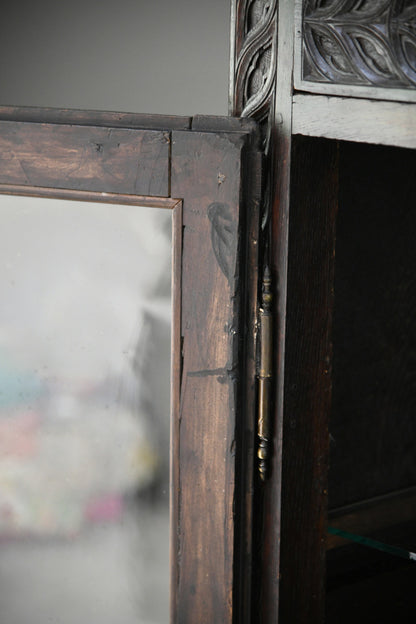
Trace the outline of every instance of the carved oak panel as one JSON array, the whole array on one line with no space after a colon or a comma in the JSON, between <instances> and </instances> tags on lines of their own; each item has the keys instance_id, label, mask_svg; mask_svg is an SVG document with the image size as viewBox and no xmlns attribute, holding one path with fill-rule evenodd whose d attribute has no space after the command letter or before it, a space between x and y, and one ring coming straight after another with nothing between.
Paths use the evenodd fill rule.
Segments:
<instances>
[{"instance_id":1,"label":"carved oak panel","mask_svg":"<svg viewBox=\"0 0 416 624\"><path fill-rule=\"evenodd\" d=\"M231 114L244 117L251 117L257 120L261 126L265 146L268 146L271 128L273 121L276 74L277 34L277 0L233 0L233 13L235 14L234 53L232 60L231 85Z\"/></svg>"},{"instance_id":2,"label":"carved oak panel","mask_svg":"<svg viewBox=\"0 0 416 624\"><path fill-rule=\"evenodd\" d=\"M303 90L350 95L359 95L387 99L396 99L413 101L416 97L416 0L298 0L296 22L297 42L295 86Z\"/></svg>"}]
</instances>

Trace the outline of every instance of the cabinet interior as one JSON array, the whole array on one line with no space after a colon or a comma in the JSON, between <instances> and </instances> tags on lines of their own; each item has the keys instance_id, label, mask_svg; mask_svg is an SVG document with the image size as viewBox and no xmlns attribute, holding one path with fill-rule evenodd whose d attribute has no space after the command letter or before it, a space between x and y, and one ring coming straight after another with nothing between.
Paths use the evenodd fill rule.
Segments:
<instances>
[{"instance_id":1,"label":"cabinet interior","mask_svg":"<svg viewBox=\"0 0 416 624\"><path fill-rule=\"evenodd\" d=\"M339 142L339 186L336 225L334 297L332 332L332 404L329 426L330 441L328 527L351 535L351 541L329 532L327 546L327 622L372 621L402 621L408 616L416 577L416 564L403 554L416 551L416 454L414 450L416 438L416 325L414 321L416 302L416 257L415 250L416 214L413 191L416 152L407 149L345 142ZM373 547L369 539L402 550L393 554ZM354 536L367 539L367 546L354 542Z\"/></svg>"}]
</instances>

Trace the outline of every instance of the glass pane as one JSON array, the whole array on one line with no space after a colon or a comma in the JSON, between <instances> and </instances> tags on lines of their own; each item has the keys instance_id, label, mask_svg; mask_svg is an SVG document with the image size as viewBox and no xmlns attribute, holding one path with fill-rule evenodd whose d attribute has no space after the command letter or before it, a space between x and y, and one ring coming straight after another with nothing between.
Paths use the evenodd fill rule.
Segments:
<instances>
[{"instance_id":1,"label":"glass pane","mask_svg":"<svg viewBox=\"0 0 416 624\"><path fill-rule=\"evenodd\" d=\"M2 620L10 624L55 622L73 624L80 622L166 624L168 617L168 487L170 355L170 298L171 214L168 210L1 196L0 201L0 269L2 292L0 311L0 597Z\"/></svg>"}]
</instances>

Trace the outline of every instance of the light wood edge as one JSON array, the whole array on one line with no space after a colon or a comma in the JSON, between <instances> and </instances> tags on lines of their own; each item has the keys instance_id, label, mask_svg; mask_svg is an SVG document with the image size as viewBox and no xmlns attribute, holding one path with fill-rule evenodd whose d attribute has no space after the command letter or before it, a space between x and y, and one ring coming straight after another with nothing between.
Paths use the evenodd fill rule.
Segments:
<instances>
[{"instance_id":1,"label":"light wood edge","mask_svg":"<svg viewBox=\"0 0 416 624\"><path fill-rule=\"evenodd\" d=\"M170 209L175 209L181 200L168 197L157 197L93 191L83 191L68 189L61 189L46 187L42 187L15 185L0 184L0 194L46 198L89 202L139 206Z\"/></svg>"},{"instance_id":2,"label":"light wood edge","mask_svg":"<svg viewBox=\"0 0 416 624\"><path fill-rule=\"evenodd\" d=\"M413 104L386 101L368 100L349 98L332 97L321 95L306 95L296 94L293 98L293 120L292 133L297 134L349 141L388 145L416 149L416 108Z\"/></svg>"},{"instance_id":3,"label":"light wood edge","mask_svg":"<svg viewBox=\"0 0 416 624\"><path fill-rule=\"evenodd\" d=\"M302 62L295 57L296 69L294 76L294 88L298 91L302 91L307 93L311 93L358 98L363 98L396 102L409 103L416 102L416 89L407 89L350 85L346 85L302 80L299 75L301 70L297 65Z\"/></svg>"},{"instance_id":4,"label":"light wood edge","mask_svg":"<svg viewBox=\"0 0 416 624\"><path fill-rule=\"evenodd\" d=\"M294 9L294 50L293 73L293 79L294 87L297 88L302 76L302 43L303 21L302 17L303 9L303 0L295 0ZM309 91L308 87L304 90Z\"/></svg>"},{"instance_id":5,"label":"light wood edge","mask_svg":"<svg viewBox=\"0 0 416 624\"><path fill-rule=\"evenodd\" d=\"M179 506L177 493L180 481L178 461L179 453L179 431L180 397L182 370L181 318L182 268L182 226L183 203L181 200L174 203L172 215L172 316L171 341L171 398L170 421L170 484L169 497L170 503L169 507L170 511L170 585L169 589L171 621L175 621L176 613L176 605L174 588L178 585L178 563L177 559L178 547Z\"/></svg>"}]
</instances>

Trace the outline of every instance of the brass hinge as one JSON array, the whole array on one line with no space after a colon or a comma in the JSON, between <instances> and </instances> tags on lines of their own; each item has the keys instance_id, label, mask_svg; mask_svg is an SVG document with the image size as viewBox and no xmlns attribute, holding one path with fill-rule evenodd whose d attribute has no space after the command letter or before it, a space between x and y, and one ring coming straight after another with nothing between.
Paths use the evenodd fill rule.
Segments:
<instances>
[{"instance_id":1,"label":"brass hinge","mask_svg":"<svg viewBox=\"0 0 416 624\"><path fill-rule=\"evenodd\" d=\"M261 480L265 481L269 473L269 465L271 453L271 405L273 360L272 353L272 282L270 268L266 265L263 275L262 288L261 305L259 313L260 345L257 378L258 376L258 420L257 424L258 444L257 457L258 455L258 468Z\"/></svg>"}]
</instances>

